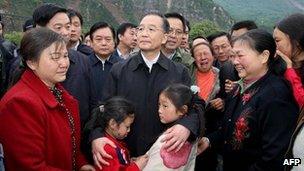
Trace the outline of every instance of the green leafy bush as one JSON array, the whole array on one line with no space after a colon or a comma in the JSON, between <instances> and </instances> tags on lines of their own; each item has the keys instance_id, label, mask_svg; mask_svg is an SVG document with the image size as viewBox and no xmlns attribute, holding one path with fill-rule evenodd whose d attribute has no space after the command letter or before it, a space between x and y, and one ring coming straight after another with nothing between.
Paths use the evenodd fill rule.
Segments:
<instances>
[{"instance_id":1,"label":"green leafy bush","mask_svg":"<svg viewBox=\"0 0 304 171\"><path fill-rule=\"evenodd\" d=\"M15 31L8 33L5 33L4 37L6 38L4 39L10 40L10 41L15 43L15 44L19 45L22 38L22 32L18 32Z\"/></svg>"},{"instance_id":2,"label":"green leafy bush","mask_svg":"<svg viewBox=\"0 0 304 171\"><path fill-rule=\"evenodd\" d=\"M205 20L203 21L198 23L194 23L191 28L189 35L191 40L194 40L192 39L198 36L202 36L206 37L211 34L217 32L221 30L217 25L209 20Z\"/></svg>"}]
</instances>

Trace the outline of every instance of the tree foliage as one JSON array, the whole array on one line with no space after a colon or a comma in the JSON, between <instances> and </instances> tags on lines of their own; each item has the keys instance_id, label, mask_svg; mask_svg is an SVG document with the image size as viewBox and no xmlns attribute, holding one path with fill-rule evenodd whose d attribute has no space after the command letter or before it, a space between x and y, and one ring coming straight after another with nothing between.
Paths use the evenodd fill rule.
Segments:
<instances>
[{"instance_id":1,"label":"tree foliage","mask_svg":"<svg viewBox=\"0 0 304 171\"><path fill-rule=\"evenodd\" d=\"M209 20L205 20L203 21L198 23L194 23L191 28L189 35L191 40L196 37L198 36L202 36L206 37L211 34L217 32L221 30L217 25Z\"/></svg>"}]
</instances>

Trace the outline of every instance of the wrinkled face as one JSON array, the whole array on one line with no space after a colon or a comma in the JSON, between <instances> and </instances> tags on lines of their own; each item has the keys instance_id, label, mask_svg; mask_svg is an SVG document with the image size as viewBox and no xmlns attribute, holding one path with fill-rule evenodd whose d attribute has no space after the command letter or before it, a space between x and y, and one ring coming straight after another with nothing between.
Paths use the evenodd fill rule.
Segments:
<instances>
[{"instance_id":1,"label":"wrinkled face","mask_svg":"<svg viewBox=\"0 0 304 171\"><path fill-rule=\"evenodd\" d=\"M167 41L165 45L165 48L169 50L175 50L181 45L182 39L184 33L183 28L183 22L176 18L169 18L166 20L168 20L170 27L170 29L168 35Z\"/></svg>"},{"instance_id":2,"label":"wrinkled face","mask_svg":"<svg viewBox=\"0 0 304 171\"><path fill-rule=\"evenodd\" d=\"M161 47L161 45L165 43L167 39L164 32L163 27L162 29L163 22L162 18L156 15L147 15L141 20L140 24L137 29L137 33L138 45L140 49L144 52L155 52L160 51Z\"/></svg>"},{"instance_id":3,"label":"wrinkled face","mask_svg":"<svg viewBox=\"0 0 304 171\"><path fill-rule=\"evenodd\" d=\"M227 60L228 60L229 56L229 51L231 50L231 46L229 41L227 37L228 36L220 36L222 37L218 37L214 39L211 43L211 45L213 49L215 56L219 61L223 62Z\"/></svg>"},{"instance_id":4,"label":"wrinkled face","mask_svg":"<svg viewBox=\"0 0 304 171\"><path fill-rule=\"evenodd\" d=\"M93 32L91 44L94 51L97 55L103 58L106 58L110 56L114 51L115 45L114 38L112 34L111 30L108 26L104 28L97 29L94 33Z\"/></svg>"},{"instance_id":5,"label":"wrinkled face","mask_svg":"<svg viewBox=\"0 0 304 171\"><path fill-rule=\"evenodd\" d=\"M69 61L68 54L65 43L53 43L51 46L43 50L38 60L36 61L27 61L27 64L33 71L47 86L52 87L57 83L60 82L64 81L66 79L66 75L69 65Z\"/></svg>"},{"instance_id":6,"label":"wrinkled face","mask_svg":"<svg viewBox=\"0 0 304 171\"><path fill-rule=\"evenodd\" d=\"M284 54L290 58L291 58L292 54L292 46L291 41L288 35L281 31L276 27L274 30L273 35L273 39L274 37L277 46L277 50L281 51Z\"/></svg>"},{"instance_id":7,"label":"wrinkled face","mask_svg":"<svg viewBox=\"0 0 304 171\"><path fill-rule=\"evenodd\" d=\"M159 97L159 107L158 111L160 119L161 122L165 124L173 122L180 118L183 114L179 111L177 109L169 98L168 99L164 93L161 93Z\"/></svg>"},{"instance_id":8,"label":"wrinkled face","mask_svg":"<svg viewBox=\"0 0 304 171\"><path fill-rule=\"evenodd\" d=\"M233 50L235 53L234 60L233 58L233 63L237 71L240 78L244 78L245 80L249 80L259 78L262 72L263 74L267 68L267 62L268 58L263 57L262 53L260 54L256 51L251 48L247 42L241 40L234 42Z\"/></svg>"},{"instance_id":9,"label":"wrinkled face","mask_svg":"<svg viewBox=\"0 0 304 171\"><path fill-rule=\"evenodd\" d=\"M240 28L242 29L234 30L232 32L231 38L234 39L242 35L247 32L248 32L247 28Z\"/></svg>"},{"instance_id":10,"label":"wrinkled face","mask_svg":"<svg viewBox=\"0 0 304 171\"><path fill-rule=\"evenodd\" d=\"M123 122L118 125L115 126L117 126L114 134L115 138L120 139L124 139L126 136L127 138L127 136L130 131L131 124L133 123L134 119L134 115L131 116L133 117L127 117Z\"/></svg>"},{"instance_id":11,"label":"wrinkled face","mask_svg":"<svg viewBox=\"0 0 304 171\"><path fill-rule=\"evenodd\" d=\"M122 43L131 49L134 49L137 45L137 39L136 32L136 28L127 28L124 34L122 35L120 35L118 36L120 40L120 43Z\"/></svg>"},{"instance_id":12,"label":"wrinkled face","mask_svg":"<svg viewBox=\"0 0 304 171\"><path fill-rule=\"evenodd\" d=\"M71 25L70 20L67 14L62 12L55 14L54 17L47 23L46 27L47 27L57 33L64 37L67 43L70 39L71 31L70 29Z\"/></svg>"},{"instance_id":13,"label":"wrinkled face","mask_svg":"<svg viewBox=\"0 0 304 171\"><path fill-rule=\"evenodd\" d=\"M211 69L214 59L213 55L212 54L211 49L206 45L203 44L196 46L193 52L195 60L196 65L199 71L202 72L207 72Z\"/></svg>"},{"instance_id":14,"label":"wrinkled face","mask_svg":"<svg viewBox=\"0 0 304 171\"><path fill-rule=\"evenodd\" d=\"M71 36L70 41L73 42L78 42L76 41L80 40L81 32L81 24L80 19L76 16L75 16L71 18Z\"/></svg>"}]
</instances>

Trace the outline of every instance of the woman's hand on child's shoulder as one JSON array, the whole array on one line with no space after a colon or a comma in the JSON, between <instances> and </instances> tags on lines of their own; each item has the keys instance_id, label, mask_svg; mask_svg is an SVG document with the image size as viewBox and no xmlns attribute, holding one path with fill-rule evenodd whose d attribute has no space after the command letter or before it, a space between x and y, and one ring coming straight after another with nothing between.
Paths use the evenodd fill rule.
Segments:
<instances>
[{"instance_id":1,"label":"woman's hand on child's shoulder","mask_svg":"<svg viewBox=\"0 0 304 171\"><path fill-rule=\"evenodd\" d=\"M135 159L135 161L134 161L139 168L140 170L144 170L143 169L146 165L149 159L148 155L146 154L141 156L140 156Z\"/></svg>"}]
</instances>

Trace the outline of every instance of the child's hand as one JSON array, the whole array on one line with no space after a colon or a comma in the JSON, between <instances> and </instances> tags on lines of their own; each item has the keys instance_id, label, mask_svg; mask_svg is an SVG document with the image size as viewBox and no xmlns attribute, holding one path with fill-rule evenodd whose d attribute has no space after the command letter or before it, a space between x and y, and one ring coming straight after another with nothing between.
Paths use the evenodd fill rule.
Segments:
<instances>
[{"instance_id":1,"label":"child's hand","mask_svg":"<svg viewBox=\"0 0 304 171\"><path fill-rule=\"evenodd\" d=\"M137 166L138 166L140 170L144 170L143 169L146 165L148 161L149 158L148 155L145 154L145 155L140 156L136 158L135 162Z\"/></svg>"}]
</instances>

